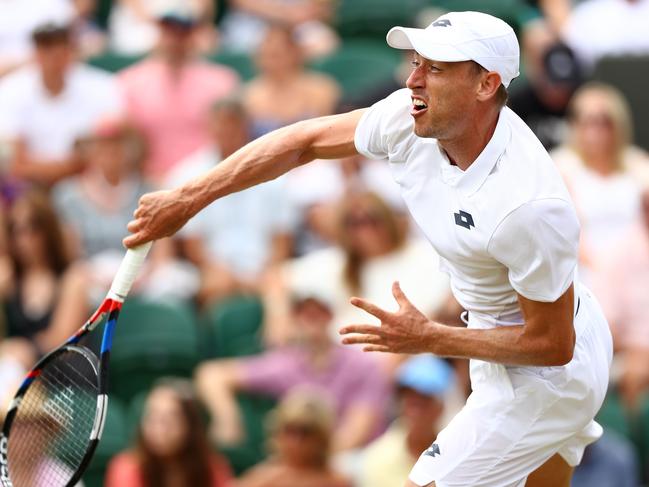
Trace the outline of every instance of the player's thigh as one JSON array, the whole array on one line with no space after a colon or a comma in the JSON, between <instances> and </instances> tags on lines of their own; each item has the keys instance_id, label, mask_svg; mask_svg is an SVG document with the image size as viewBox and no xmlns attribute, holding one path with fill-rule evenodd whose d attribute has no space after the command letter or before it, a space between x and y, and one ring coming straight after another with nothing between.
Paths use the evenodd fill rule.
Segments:
<instances>
[{"instance_id":1,"label":"player's thigh","mask_svg":"<svg viewBox=\"0 0 649 487\"><path fill-rule=\"evenodd\" d=\"M545 487L549 486L558 487L569 487L573 471L573 467L569 466L563 458L559 454L555 454L542 465L529 475L525 487Z\"/></svg>"},{"instance_id":2,"label":"player's thigh","mask_svg":"<svg viewBox=\"0 0 649 487\"><path fill-rule=\"evenodd\" d=\"M403 487L422 487L420 486L409 480L407 480L405 486ZM432 482L423 487L434 487L436 486L435 482Z\"/></svg>"}]
</instances>

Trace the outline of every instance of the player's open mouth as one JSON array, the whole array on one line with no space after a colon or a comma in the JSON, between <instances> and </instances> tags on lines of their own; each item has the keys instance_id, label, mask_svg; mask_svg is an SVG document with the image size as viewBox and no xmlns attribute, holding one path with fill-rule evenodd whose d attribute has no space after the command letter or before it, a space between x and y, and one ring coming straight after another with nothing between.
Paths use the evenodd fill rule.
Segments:
<instances>
[{"instance_id":1,"label":"player's open mouth","mask_svg":"<svg viewBox=\"0 0 649 487\"><path fill-rule=\"evenodd\" d=\"M428 107L426 103L422 100L418 98L413 97L412 100L412 105L410 113L413 117L416 117L421 115L426 111Z\"/></svg>"}]
</instances>

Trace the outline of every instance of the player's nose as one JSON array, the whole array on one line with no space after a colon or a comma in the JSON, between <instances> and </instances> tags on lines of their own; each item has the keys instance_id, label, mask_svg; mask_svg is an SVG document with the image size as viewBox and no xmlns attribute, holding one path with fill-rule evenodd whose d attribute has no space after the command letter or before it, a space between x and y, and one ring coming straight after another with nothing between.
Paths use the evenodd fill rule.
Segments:
<instances>
[{"instance_id":1,"label":"player's nose","mask_svg":"<svg viewBox=\"0 0 649 487\"><path fill-rule=\"evenodd\" d=\"M414 68L411 72L406 82L407 87L412 90L424 88L425 84L425 78L423 74L422 66L421 65Z\"/></svg>"}]
</instances>

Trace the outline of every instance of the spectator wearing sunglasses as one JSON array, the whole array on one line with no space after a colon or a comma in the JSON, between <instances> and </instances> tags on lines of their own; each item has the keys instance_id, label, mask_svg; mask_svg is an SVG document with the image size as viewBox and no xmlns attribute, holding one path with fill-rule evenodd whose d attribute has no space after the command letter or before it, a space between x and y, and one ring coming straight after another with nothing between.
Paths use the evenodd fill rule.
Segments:
<instances>
[{"instance_id":1,"label":"spectator wearing sunglasses","mask_svg":"<svg viewBox=\"0 0 649 487\"><path fill-rule=\"evenodd\" d=\"M240 479L236 487L351 487L351 483L346 479L332 470L329 463L333 435L334 413L326 398L311 391L297 390L284 398L270 417L269 425L271 434L271 446L272 454L269 459L255 467Z\"/></svg>"}]
</instances>

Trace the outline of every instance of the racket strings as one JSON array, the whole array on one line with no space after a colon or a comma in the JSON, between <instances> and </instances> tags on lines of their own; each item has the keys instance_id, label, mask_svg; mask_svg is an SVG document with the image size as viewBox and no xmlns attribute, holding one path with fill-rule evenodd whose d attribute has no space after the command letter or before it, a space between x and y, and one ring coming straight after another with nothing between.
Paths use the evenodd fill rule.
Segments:
<instances>
[{"instance_id":1,"label":"racket strings","mask_svg":"<svg viewBox=\"0 0 649 487\"><path fill-rule=\"evenodd\" d=\"M81 464L89 445L91 432L94 424L97 405L98 386L95 368L86 356L74 350L66 350L46 365L24 395L16 413L9 438L8 449L8 461L13 487L65 487Z\"/></svg>"}]
</instances>

